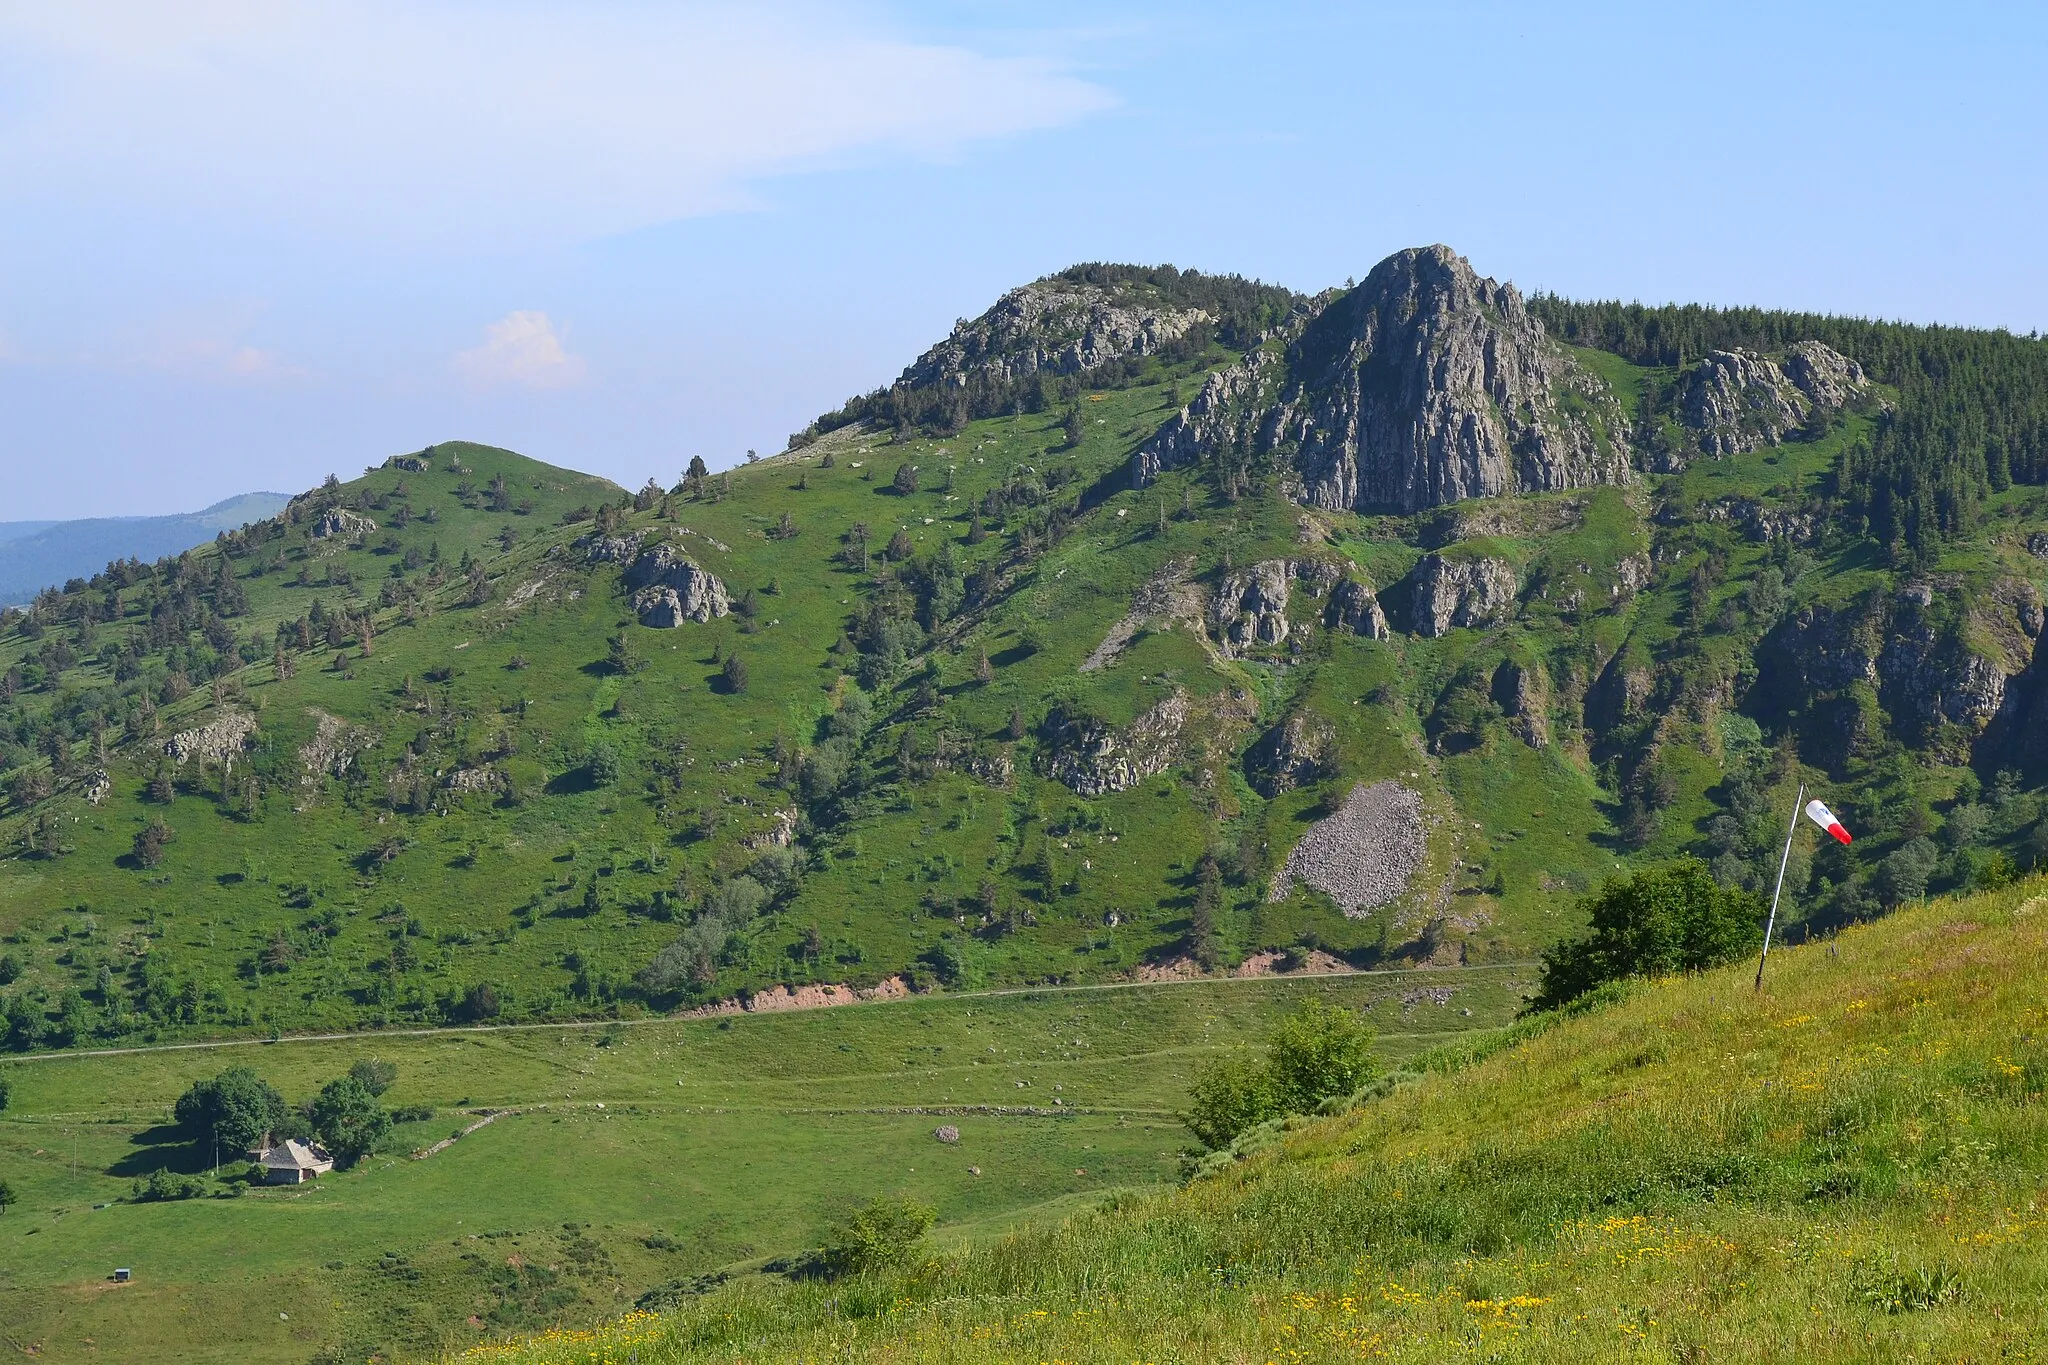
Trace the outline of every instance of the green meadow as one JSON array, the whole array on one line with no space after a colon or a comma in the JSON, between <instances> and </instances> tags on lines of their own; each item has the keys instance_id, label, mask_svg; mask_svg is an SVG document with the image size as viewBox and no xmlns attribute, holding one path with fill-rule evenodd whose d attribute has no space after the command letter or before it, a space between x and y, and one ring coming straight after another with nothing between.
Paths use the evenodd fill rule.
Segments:
<instances>
[{"instance_id":1,"label":"green meadow","mask_svg":"<svg viewBox=\"0 0 2048 1365\"><path fill-rule=\"evenodd\" d=\"M572 1027L542 1027L41 1058L5 1065L14 1100L0 1118L0 1163L20 1201L0 1217L0 1315L7 1339L48 1359L303 1361L320 1351L430 1354L498 1334L614 1318L659 1285L690 1284L813 1247L830 1220L878 1193L908 1193L940 1210L940 1239L959 1244L1097 1203L1111 1192L1176 1182L1190 1138L1176 1117L1190 1074L1204 1059L1259 1035L1302 998L1314 994L1367 1011L1392 1059L1509 1018L1532 976L1513 964L1485 970L1186 983L929 998L798 1012ZM432 1106L435 1117L402 1125L381 1152L304 1188L254 1189L238 1197L134 1203L135 1179L156 1167L202 1172L212 1161L165 1121L184 1087L233 1063L252 1066L292 1101L372 1055L398 1064L389 1106ZM425 1160L410 1156L494 1110L511 1111ZM959 1128L957 1145L933 1138L942 1123ZM116 1265L134 1270L132 1284L109 1283Z\"/></svg>"}]
</instances>

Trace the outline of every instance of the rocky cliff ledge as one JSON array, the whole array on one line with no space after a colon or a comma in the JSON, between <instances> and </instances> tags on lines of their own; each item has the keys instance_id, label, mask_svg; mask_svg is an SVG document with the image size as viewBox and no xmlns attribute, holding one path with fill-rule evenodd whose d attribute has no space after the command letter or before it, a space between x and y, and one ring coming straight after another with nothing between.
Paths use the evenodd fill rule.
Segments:
<instances>
[{"instance_id":1,"label":"rocky cliff ledge","mask_svg":"<svg viewBox=\"0 0 2048 1365\"><path fill-rule=\"evenodd\" d=\"M1203 309L1169 306L1105 287L1054 278L1012 289L979 317L958 323L947 338L925 352L903 374L898 384L915 389L966 388L975 383L1002 387L1040 374L1069 374L1094 369L1112 361L1152 355L1210 317Z\"/></svg>"},{"instance_id":2,"label":"rocky cliff ledge","mask_svg":"<svg viewBox=\"0 0 2048 1365\"><path fill-rule=\"evenodd\" d=\"M1699 453L1712 457L1745 454L1779 442L1816 414L1838 410L1868 389L1868 381L1860 365L1821 343L1810 341L1791 346L1783 363L1748 350L1713 351L1682 378L1676 397L1681 422L1694 436ZM1683 466L1682 453L1673 453L1659 462L1667 470Z\"/></svg>"}]
</instances>

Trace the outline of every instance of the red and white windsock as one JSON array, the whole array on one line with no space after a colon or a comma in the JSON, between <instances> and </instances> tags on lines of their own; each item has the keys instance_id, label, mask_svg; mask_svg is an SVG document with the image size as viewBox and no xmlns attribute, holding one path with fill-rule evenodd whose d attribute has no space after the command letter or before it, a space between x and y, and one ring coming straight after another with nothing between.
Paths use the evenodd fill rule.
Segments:
<instances>
[{"instance_id":1,"label":"red and white windsock","mask_svg":"<svg viewBox=\"0 0 2048 1365\"><path fill-rule=\"evenodd\" d=\"M1852 842L1851 836L1845 827L1824 803L1817 799L1809 802L1804 808L1807 816L1840 843L1846 845Z\"/></svg>"}]
</instances>

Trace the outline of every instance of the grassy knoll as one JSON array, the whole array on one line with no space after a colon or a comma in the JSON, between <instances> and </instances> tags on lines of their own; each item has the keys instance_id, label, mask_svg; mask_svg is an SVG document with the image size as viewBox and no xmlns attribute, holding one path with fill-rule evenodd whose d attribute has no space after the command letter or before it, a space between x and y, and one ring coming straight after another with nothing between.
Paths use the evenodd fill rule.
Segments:
<instances>
[{"instance_id":1,"label":"grassy knoll","mask_svg":"<svg viewBox=\"0 0 2048 1365\"><path fill-rule=\"evenodd\" d=\"M1508 966L1485 970L958 996L774 1015L45 1058L6 1065L14 1099L0 1118L0 1172L20 1197L0 1220L0 1317L10 1341L52 1358L302 1361L320 1349L433 1351L495 1333L617 1316L648 1288L811 1246L832 1216L879 1192L908 1192L940 1209L942 1238L967 1239L1100 1200L1103 1192L1173 1181L1187 1136L1174 1117L1196 1063L1264 1029L1307 993L1367 1009L1393 1057L1508 1018L1531 974ZM398 1063L392 1106L433 1106L435 1118L402 1126L383 1153L307 1188L169 1203L128 1202L134 1178L156 1167L201 1171L211 1161L166 1122L171 1101L193 1080L243 1062L295 1100L368 1055ZM492 1108L520 1109L421 1162L406 1157ZM105 1277L116 1264L134 1267L137 1283L110 1290ZM942 1121L962 1131L956 1148L933 1140Z\"/></svg>"},{"instance_id":2,"label":"grassy knoll","mask_svg":"<svg viewBox=\"0 0 2048 1365\"><path fill-rule=\"evenodd\" d=\"M610 1341L545 1341L486 1355L533 1365L597 1358L639 1359L1116 1360L1854 1361L2031 1359L2048 1330L2041 1172L2048 1149L2048 1056L2040 1037L2048 1000L2048 885L2037 879L2004 891L1932 903L1775 956L1767 990L1752 992L1749 964L1653 984L1458 1071L1409 1081L1177 1192L1139 1197L896 1273L824 1286L735 1285L661 1322L629 1322Z\"/></svg>"}]
</instances>

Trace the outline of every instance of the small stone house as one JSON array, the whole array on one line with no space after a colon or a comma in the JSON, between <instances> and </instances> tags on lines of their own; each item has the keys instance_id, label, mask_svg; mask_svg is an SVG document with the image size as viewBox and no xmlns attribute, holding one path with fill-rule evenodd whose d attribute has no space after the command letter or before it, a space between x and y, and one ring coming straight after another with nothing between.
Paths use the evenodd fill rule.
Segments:
<instances>
[{"instance_id":1,"label":"small stone house","mask_svg":"<svg viewBox=\"0 0 2048 1365\"><path fill-rule=\"evenodd\" d=\"M332 1170L334 1163L330 1154L321 1146L290 1139L273 1146L266 1137L265 1143L249 1153L251 1160L264 1168L264 1184L300 1184Z\"/></svg>"}]
</instances>

